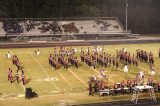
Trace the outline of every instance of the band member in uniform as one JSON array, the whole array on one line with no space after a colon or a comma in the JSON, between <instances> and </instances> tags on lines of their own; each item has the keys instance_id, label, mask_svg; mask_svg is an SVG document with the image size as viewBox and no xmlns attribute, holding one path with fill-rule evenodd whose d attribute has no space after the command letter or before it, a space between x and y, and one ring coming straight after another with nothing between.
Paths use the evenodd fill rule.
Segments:
<instances>
[{"instance_id":1,"label":"band member in uniform","mask_svg":"<svg viewBox=\"0 0 160 106\"><path fill-rule=\"evenodd\" d=\"M91 95L94 95L95 91L95 81L91 81Z\"/></svg>"},{"instance_id":2,"label":"band member in uniform","mask_svg":"<svg viewBox=\"0 0 160 106\"><path fill-rule=\"evenodd\" d=\"M137 49L136 52L136 58L139 58L139 49Z\"/></svg>"},{"instance_id":3,"label":"band member in uniform","mask_svg":"<svg viewBox=\"0 0 160 106\"><path fill-rule=\"evenodd\" d=\"M96 66L96 60L95 58L92 62L92 64L95 70Z\"/></svg>"},{"instance_id":4,"label":"band member in uniform","mask_svg":"<svg viewBox=\"0 0 160 106\"><path fill-rule=\"evenodd\" d=\"M103 81L101 81L101 89L104 90L105 88L105 82Z\"/></svg>"},{"instance_id":5,"label":"band member in uniform","mask_svg":"<svg viewBox=\"0 0 160 106\"><path fill-rule=\"evenodd\" d=\"M148 84L151 86L153 86L153 79L150 77L148 80Z\"/></svg>"},{"instance_id":6,"label":"band member in uniform","mask_svg":"<svg viewBox=\"0 0 160 106\"><path fill-rule=\"evenodd\" d=\"M138 63L137 59L135 59L135 63L138 68Z\"/></svg>"},{"instance_id":7,"label":"band member in uniform","mask_svg":"<svg viewBox=\"0 0 160 106\"><path fill-rule=\"evenodd\" d=\"M146 86L148 82L147 79L146 75L144 78L143 85L145 85Z\"/></svg>"},{"instance_id":8,"label":"band member in uniform","mask_svg":"<svg viewBox=\"0 0 160 106\"><path fill-rule=\"evenodd\" d=\"M19 74L17 69L16 76L17 83L19 83Z\"/></svg>"},{"instance_id":9,"label":"band member in uniform","mask_svg":"<svg viewBox=\"0 0 160 106\"><path fill-rule=\"evenodd\" d=\"M141 70L139 73L140 79L144 78L144 74Z\"/></svg>"},{"instance_id":10,"label":"band member in uniform","mask_svg":"<svg viewBox=\"0 0 160 106\"><path fill-rule=\"evenodd\" d=\"M12 71L11 69L9 77L9 81L12 83L13 82L13 78Z\"/></svg>"},{"instance_id":11,"label":"band member in uniform","mask_svg":"<svg viewBox=\"0 0 160 106\"><path fill-rule=\"evenodd\" d=\"M53 57L51 62L51 66L55 68L56 70L56 65L57 61L56 63L57 60Z\"/></svg>"},{"instance_id":12,"label":"band member in uniform","mask_svg":"<svg viewBox=\"0 0 160 106\"><path fill-rule=\"evenodd\" d=\"M56 46L54 49L54 53L53 53L56 58L58 55Z\"/></svg>"},{"instance_id":13,"label":"band member in uniform","mask_svg":"<svg viewBox=\"0 0 160 106\"><path fill-rule=\"evenodd\" d=\"M96 79L93 77L91 77L89 83L89 95L92 95L93 96L95 92L95 88L96 90L95 85Z\"/></svg>"},{"instance_id":14,"label":"band member in uniform","mask_svg":"<svg viewBox=\"0 0 160 106\"><path fill-rule=\"evenodd\" d=\"M15 65L15 55L13 55L12 60L12 64Z\"/></svg>"},{"instance_id":15,"label":"band member in uniform","mask_svg":"<svg viewBox=\"0 0 160 106\"><path fill-rule=\"evenodd\" d=\"M116 82L113 86L114 90L114 94L117 94L117 90L115 90L119 87L118 86Z\"/></svg>"},{"instance_id":16,"label":"band member in uniform","mask_svg":"<svg viewBox=\"0 0 160 106\"><path fill-rule=\"evenodd\" d=\"M159 49L159 59L160 57L160 47Z\"/></svg>"},{"instance_id":17,"label":"band member in uniform","mask_svg":"<svg viewBox=\"0 0 160 106\"><path fill-rule=\"evenodd\" d=\"M110 66L112 62L112 58L110 53L109 58L109 64Z\"/></svg>"},{"instance_id":18,"label":"band member in uniform","mask_svg":"<svg viewBox=\"0 0 160 106\"><path fill-rule=\"evenodd\" d=\"M68 69L68 59L65 59L64 62L64 68Z\"/></svg>"},{"instance_id":19,"label":"band member in uniform","mask_svg":"<svg viewBox=\"0 0 160 106\"><path fill-rule=\"evenodd\" d=\"M10 80L10 76L11 70L9 67L8 74L8 82Z\"/></svg>"},{"instance_id":20,"label":"band member in uniform","mask_svg":"<svg viewBox=\"0 0 160 106\"><path fill-rule=\"evenodd\" d=\"M18 71L20 68L20 62L18 61L17 60L16 64Z\"/></svg>"},{"instance_id":21,"label":"band member in uniform","mask_svg":"<svg viewBox=\"0 0 160 106\"><path fill-rule=\"evenodd\" d=\"M52 65L52 54L50 54L50 56L48 58L49 64Z\"/></svg>"},{"instance_id":22,"label":"band member in uniform","mask_svg":"<svg viewBox=\"0 0 160 106\"><path fill-rule=\"evenodd\" d=\"M25 85L25 77L23 69L22 72L22 76L21 74L22 78L23 85Z\"/></svg>"},{"instance_id":23,"label":"band member in uniform","mask_svg":"<svg viewBox=\"0 0 160 106\"><path fill-rule=\"evenodd\" d=\"M113 66L115 66L116 60L115 61L115 56L113 56L112 61Z\"/></svg>"},{"instance_id":24,"label":"band member in uniform","mask_svg":"<svg viewBox=\"0 0 160 106\"><path fill-rule=\"evenodd\" d=\"M118 50L116 50L116 57L119 58L120 58L119 55L120 57Z\"/></svg>"},{"instance_id":25,"label":"band member in uniform","mask_svg":"<svg viewBox=\"0 0 160 106\"><path fill-rule=\"evenodd\" d=\"M128 63L131 64L132 62L131 57L129 52L128 59Z\"/></svg>"},{"instance_id":26,"label":"band member in uniform","mask_svg":"<svg viewBox=\"0 0 160 106\"><path fill-rule=\"evenodd\" d=\"M135 64L135 58L134 53L132 57L132 63L134 67Z\"/></svg>"},{"instance_id":27,"label":"band member in uniform","mask_svg":"<svg viewBox=\"0 0 160 106\"><path fill-rule=\"evenodd\" d=\"M89 46L87 50L89 56L90 53L90 49Z\"/></svg>"},{"instance_id":28,"label":"band member in uniform","mask_svg":"<svg viewBox=\"0 0 160 106\"><path fill-rule=\"evenodd\" d=\"M81 58L81 60L84 64L84 52L82 50L80 56Z\"/></svg>"},{"instance_id":29,"label":"band member in uniform","mask_svg":"<svg viewBox=\"0 0 160 106\"><path fill-rule=\"evenodd\" d=\"M104 71L105 71L103 68L101 71L100 69L100 74L102 78L107 78L107 77Z\"/></svg>"},{"instance_id":30,"label":"band member in uniform","mask_svg":"<svg viewBox=\"0 0 160 106\"><path fill-rule=\"evenodd\" d=\"M108 57L105 57L104 62L105 69L108 65Z\"/></svg>"},{"instance_id":31,"label":"band member in uniform","mask_svg":"<svg viewBox=\"0 0 160 106\"><path fill-rule=\"evenodd\" d=\"M116 58L116 68L120 67L119 66L119 61L117 57Z\"/></svg>"},{"instance_id":32,"label":"band member in uniform","mask_svg":"<svg viewBox=\"0 0 160 106\"><path fill-rule=\"evenodd\" d=\"M121 83L121 92L124 96L125 90L124 91L125 84L126 86L124 79Z\"/></svg>"},{"instance_id":33,"label":"band member in uniform","mask_svg":"<svg viewBox=\"0 0 160 106\"><path fill-rule=\"evenodd\" d=\"M78 61L77 57L76 56L74 60L75 62L75 67L78 68L79 68Z\"/></svg>"},{"instance_id":34,"label":"band member in uniform","mask_svg":"<svg viewBox=\"0 0 160 106\"><path fill-rule=\"evenodd\" d=\"M91 80L88 82L89 86L89 95L92 95L92 91L91 93L92 90L91 85Z\"/></svg>"},{"instance_id":35,"label":"band member in uniform","mask_svg":"<svg viewBox=\"0 0 160 106\"><path fill-rule=\"evenodd\" d=\"M152 52L150 52L149 55L149 62L150 64L154 64L154 61Z\"/></svg>"}]
</instances>

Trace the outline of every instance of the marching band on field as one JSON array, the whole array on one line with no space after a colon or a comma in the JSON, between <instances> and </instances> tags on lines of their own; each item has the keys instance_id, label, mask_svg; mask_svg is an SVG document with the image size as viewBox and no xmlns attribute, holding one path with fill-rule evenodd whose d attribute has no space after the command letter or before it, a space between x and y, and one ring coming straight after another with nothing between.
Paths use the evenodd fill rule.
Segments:
<instances>
[{"instance_id":1,"label":"marching band on field","mask_svg":"<svg viewBox=\"0 0 160 106\"><path fill-rule=\"evenodd\" d=\"M62 65L65 69L69 69L67 68L71 65L77 67L75 68L79 68L79 61L76 55L75 57L74 54L78 51L75 51L76 49L69 50L68 48L66 49L62 47L61 47L58 54L57 49L54 49L54 53L49 55L48 60L50 65L56 69L56 70L60 68Z\"/></svg>"},{"instance_id":2,"label":"marching band on field","mask_svg":"<svg viewBox=\"0 0 160 106\"><path fill-rule=\"evenodd\" d=\"M121 50L116 50L116 55L112 55L108 53L104 52L104 50L103 48L99 48L99 50L96 46L91 52L89 46L86 50L86 53L81 47L81 50L77 50L75 47L74 49L70 48L60 47L59 52L57 48L54 48L54 52L49 55L48 60L49 65L56 69L57 70L63 66L66 70L67 69L71 66L76 66L74 67L79 68L80 66L80 61L84 64L88 65L90 67L97 68L97 66L100 66L102 68L107 68L108 66L112 66L116 68L117 69L119 69L120 64L124 64L124 69L122 70L126 73L129 71L128 66L128 65L132 65L138 67L138 61L146 62L149 63L151 72L151 76L155 75L155 67L153 66L154 62L154 60L153 53L138 49L136 51L136 55L129 52L128 52L126 48L124 48ZM17 71L15 75L13 75L13 72L11 68L8 69L8 82L9 80L12 84L14 81L14 77L16 80L18 84L22 79L23 85L26 84L26 80L25 76L24 71L17 56L18 55L12 55L9 51L6 55L6 56L8 59L12 58L12 63L17 67ZM125 82L123 79L122 83L118 84L115 83L113 87L115 89L121 86L121 88L124 88L126 86L130 88L131 87L140 83L141 85L142 83L142 82L146 84L146 83L150 84L153 83L153 80L150 76L148 80L143 72L144 71L139 71L139 72L136 77L135 80L129 80ZM106 85L106 83L102 80L98 80L98 78L96 77L91 77L88 84L89 84L89 95L93 95L96 92L101 89L105 89ZM105 75L104 70L102 71L100 71L102 78L107 78L109 77ZM36 56L37 55L40 55L40 51L39 49L35 51ZM80 60L78 59L77 54L78 51L80 51ZM160 50L159 48L158 55L160 59Z\"/></svg>"},{"instance_id":3,"label":"marching band on field","mask_svg":"<svg viewBox=\"0 0 160 106\"><path fill-rule=\"evenodd\" d=\"M13 72L11 68L9 66L8 73L8 82L9 80L12 84L16 79L17 83L18 83L22 81L23 85L27 84L26 83L26 76L25 76L23 68L20 63L18 56L16 55L7 54L7 58L8 57L12 58L12 64L16 66L17 68L16 74L13 74ZM9 51L8 53L10 53Z\"/></svg>"}]
</instances>

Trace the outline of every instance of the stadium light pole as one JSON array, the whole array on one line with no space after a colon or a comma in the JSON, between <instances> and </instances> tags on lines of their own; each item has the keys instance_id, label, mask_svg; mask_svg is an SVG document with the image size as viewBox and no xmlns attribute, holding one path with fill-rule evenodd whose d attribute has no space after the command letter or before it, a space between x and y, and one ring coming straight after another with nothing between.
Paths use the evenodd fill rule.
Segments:
<instances>
[{"instance_id":1,"label":"stadium light pole","mask_svg":"<svg viewBox=\"0 0 160 106\"><path fill-rule=\"evenodd\" d=\"M125 29L127 34L128 26L128 0L126 0L126 28Z\"/></svg>"}]
</instances>

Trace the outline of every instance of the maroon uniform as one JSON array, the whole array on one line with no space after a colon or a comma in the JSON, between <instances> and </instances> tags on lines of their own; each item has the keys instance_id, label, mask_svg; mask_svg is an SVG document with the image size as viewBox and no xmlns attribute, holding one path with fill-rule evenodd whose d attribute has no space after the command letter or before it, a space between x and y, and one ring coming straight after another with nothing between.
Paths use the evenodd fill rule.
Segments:
<instances>
[{"instance_id":1,"label":"maroon uniform","mask_svg":"<svg viewBox=\"0 0 160 106\"><path fill-rule=\"evenodd\" d=\"M11 71L9 67L8 74L8 82L10 79L10 75Z\"/></svg>"},{"instance_id":2,"label":"maroon uniform","mask_svg":"<svg viewBox=\"0 0 160 106\"><path fill-rule=\"evenodd\" d=\"M12 71L11 69L9 76L9 80L12 84L13 75L12 77Z\"/></svg>"},{"instance_id":3,"label":"maroon uniform","mask_svg":"<svg viewBox=\"0 0 160 106\"><path fill-rule=\"evenodd\" d=\"M160 57L160 47L159 49L159 59Z\"/></svg>"}]
</instances>

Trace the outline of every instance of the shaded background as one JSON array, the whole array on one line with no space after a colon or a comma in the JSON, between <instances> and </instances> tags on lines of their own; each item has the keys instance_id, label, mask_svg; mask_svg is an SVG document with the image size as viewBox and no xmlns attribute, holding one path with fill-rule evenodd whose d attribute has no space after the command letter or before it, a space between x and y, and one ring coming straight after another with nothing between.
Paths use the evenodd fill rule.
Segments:
<instances>
[{"instance_id":1,"label":"shaded background","mask_svg":"<svg viewBox=\"0 0 160 106\"><path fill-rule=\"evenodd\" d=\"M125 27L125 0L0 0L0 17L3 18L51 18L72 17L118 17L118 18L122 23ZM132 30L133 33L148 34L160 34L160 0L128 0L129 7L128 8L128 29Z\"/></svg>"}]
</instances>

